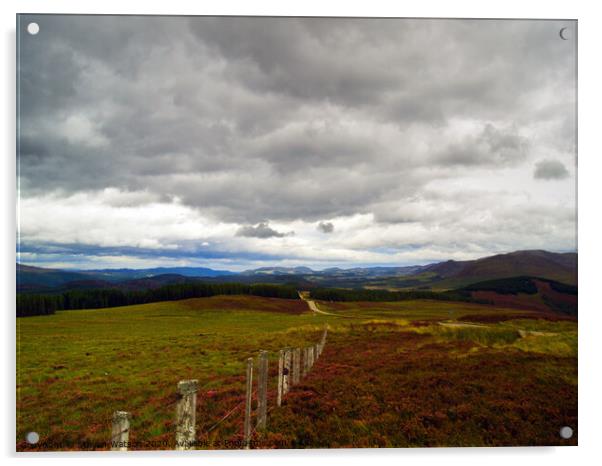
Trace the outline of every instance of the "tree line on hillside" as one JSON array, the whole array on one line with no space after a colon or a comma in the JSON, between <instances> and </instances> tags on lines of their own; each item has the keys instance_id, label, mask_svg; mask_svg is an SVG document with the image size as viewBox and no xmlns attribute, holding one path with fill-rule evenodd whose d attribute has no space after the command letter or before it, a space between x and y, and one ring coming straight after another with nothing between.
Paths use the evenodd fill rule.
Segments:
<instances>
[{"instance_id":1,"label":"tree line on hillside","mask_svg":"<svg viewBox=\"0 0 602 466\"><path fill-rule=\"evenodd\" d=\"M126 291L119 289L105 289L71 290L55 294L29 294L21 293L17 295L17 317L54 314L58 310L91 309L122 306L155 302L207 297L218 295L248 295L289 299L300 299L294 287L268 284L214 283L195 282L197 283L170 284L159 288L136 291Z\"/></svg>"},{"instance_id":2,"label":"tree line on hillside","mask_svg":"<svg viewBox=\"0 0 602 466\"><path fill-rule=\"evenodd\" d=\"M317 300L332 301L381 301L379 302L427 299L449 301L474 302L485 304L490 304L490 302L485 300L480 300L472 298L470 294L461 290L440 292L420 290L396 291L368 289L351 289L329 288L315 288L310 291L310 297Z\"/></svg>"},{"instance_id":3,"label":"tree line on hillside","mask_svg":"<svg viewBox=\"0 0 602 466\"><path fill-rule=\"evenodd\" d=\"M530 294L530 295L538 293L538 289L535 283L531 277L510 277L512 278L495 279L474 283L464 287L463 289L469 291L490 291L502 294L510 294L515 295L519 293Z\"/></svg>"},{"instance_id":4,"label":"tree line on hillside","mask_svg":"<svg viewBox=\"0 0 602 466\"><path fill-rule=\"evenodd\" d=\"M536 277L524 276L506 278L489 280L471 284L461 289L467 291L492 291L501 294L510 294L515 295L521 293L533 295L539 292L536 281L548 283L552 289L560 293L574 295L578 295L578 290L577 286L571 285L548 279Z\"/></svg>"}]
</instances>

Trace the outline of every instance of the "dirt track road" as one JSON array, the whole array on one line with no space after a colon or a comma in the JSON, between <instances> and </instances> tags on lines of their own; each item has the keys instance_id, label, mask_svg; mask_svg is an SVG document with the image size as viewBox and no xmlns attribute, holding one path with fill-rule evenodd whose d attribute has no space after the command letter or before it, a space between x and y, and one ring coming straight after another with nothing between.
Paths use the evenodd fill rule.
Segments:
<instances>
[{"instance_id":1,"label":"dirt track road","mask_svg":"<svg viewBox=\"0 0 602 466\"><path fill-rule=\"evenodd\" d=\"M303 292L298 292L300 298L306 302L309 308L312 312L321 314L325 315L329 315L339 317L347 317L323 311L320 310L315 302L315 301L308 299L306 294L302 293Z\"/></svg>"}]
</instances>

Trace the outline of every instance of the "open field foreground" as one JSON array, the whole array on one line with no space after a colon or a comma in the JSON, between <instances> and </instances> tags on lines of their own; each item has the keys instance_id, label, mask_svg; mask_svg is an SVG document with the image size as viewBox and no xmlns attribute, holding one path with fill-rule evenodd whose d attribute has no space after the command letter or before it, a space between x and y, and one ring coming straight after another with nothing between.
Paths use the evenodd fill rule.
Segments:
<instances>
[{"instance_id":1,"label":"open field foreground","mask_svg":"<svg viewBox=\"0 0 602 466\"><path fill-rule=\"evenodd\" d=\"M49 450L110 449L112 412L120 410L131 411L130 449L173 449L177 381L198 378L196 425L200 448L241 448L243 409L232 412L245 398L245 359L257 356L260 349L269 351L269 380L267 429L253 434L253 448L475 446L518 445L577 445L577 320L552 314L466 303L411 301L388 303L317 303L324 314L312 313L305 301L244 296L212 297L97 310L60 311L53 315L17 319L17 450ZM278 350L287 347L304 347L317 342L326 324L329 330L324 351L310 373L289 391L281 407L275 407ZM39 432L41 441L33 447L24 441L27 432ZM559 428L571 425L575 434L567 441L559 437Z\"/></svg>"}]
</instances>

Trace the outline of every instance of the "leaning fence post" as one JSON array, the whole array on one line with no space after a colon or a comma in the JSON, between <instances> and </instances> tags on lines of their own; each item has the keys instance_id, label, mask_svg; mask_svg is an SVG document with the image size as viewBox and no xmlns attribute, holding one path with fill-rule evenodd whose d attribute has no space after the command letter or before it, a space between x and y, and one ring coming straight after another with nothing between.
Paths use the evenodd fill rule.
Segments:
<instances>
[{"instance_id":1,"label":"leaning fence post","mask_svg":"<svg viewBox=\"0 0 602 466\"><path fill-rule=\"evenodd\" d=\"M292 384L298 384L300 380L300 366L301 352L300 348L296 348L292 350L293 352L293 365Z\"/></svg>"},{"instance_id":2,"label":"leaning fence post","mask_svg":"<svg viewBox=\"0 0 602 466\"><path fill-rule=\"evenodd\" d=\"M177 389L179 399L176 408L176 450L187 450L193 448L196 440L196 402L198 386L198 381L195 379L191 380L184 380L179 382Z\"/></svg>"},{"instance_id":3,"label":"leaning fence post","mask_svg":"<svg viewBox=\"0 0 602 466\"><path fill-rule=\"evenodd\" d=\"M244 437L245 449L250 449L251 425L252 391L253 385L252 386L253 373L253 358L247 358L246 383L246 403L245 407L244 430Z\"/></svg>"},{"instance_id":4,"label":"leaning fence post","mask_svg":"<svg viewBox=\"0 0 602 466\"><path fill-rule=\"evenodd\" d=\"M258 387L257 391L258 395L258 399L257 412L258 410L256 425L257 429L262 429L266 427L267 413L267 393L268 371L268 355L267 351L261 351L259 356L258 375Z\"/></svg>"},{"instance_id":5,"label":"leaning fence post","mask_svg":"<svg viewBox=\"0 0 602 466\"><path fill-rule=\"evenodd\" d=\"M320 356L323 351L326 341L328 326L326 325L322 335L322 336L319 346L320 344L319 350Z\"/></svg>"},{"instance_id":6,"label":"leaning fence post","mask_svg":"<svg viewBox=\"0 0 602 466\"><path fill-rule=\"evenodd\" d=\"M112 424L111 447L111 451L128 451L129 435L131 413L124 411L115 411L113 415Z\"/></svg>"},{"instance_id":7,"label":"leaning fence post","mask_svg":"<svg viewBox=\"0 0 602 466\"><path fill-rule=\"evenodd\" d=\"M286 395L288 392L290 387L291 359L291 352L290 348L285 350L284 358L283 381L283 395Z\"/></svg>"}]
</instances>

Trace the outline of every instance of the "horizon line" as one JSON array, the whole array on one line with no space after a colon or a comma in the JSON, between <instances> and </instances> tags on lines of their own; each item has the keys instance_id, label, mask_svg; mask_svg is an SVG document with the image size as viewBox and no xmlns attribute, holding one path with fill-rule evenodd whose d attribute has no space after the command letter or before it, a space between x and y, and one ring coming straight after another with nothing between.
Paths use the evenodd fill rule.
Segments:
<instances>
[{"instance_id":1,"label":"horizon line","mask_svg":"<svg viewBox=\"0 0 602 466\"><path fill-rule=\"evenodd\" d=\"M555 251L543 249L520 249L511 251L490 254L471 259L463 260L447 259L436 261L432 261L421 264L415 263L404 265L357 265L348 267L334 266L319 268L315 268L305 265L264 265L253 268L248 268L240 271L197 265L167 265L144 267L117 267L91 268L87 269L77 268L44 267L36 263L16 262L16 266L22 265L30 267L34 267L49 270L76 271L103 271L126 270L139 270L181 268L188 269L203 268L218 272L226 272L235 274L239 274L248 271L254 271L262 269L284 268L284 269L307 268L315 272L320 272L331 269L345 270L375 268L394 268L421 267L439 263L450 262L467 262L473 260L479 260L491 257L522 252L537 252L537 251L555 254L578 254L578 250L560 251Z\"/></svg>"}]
</instances>

